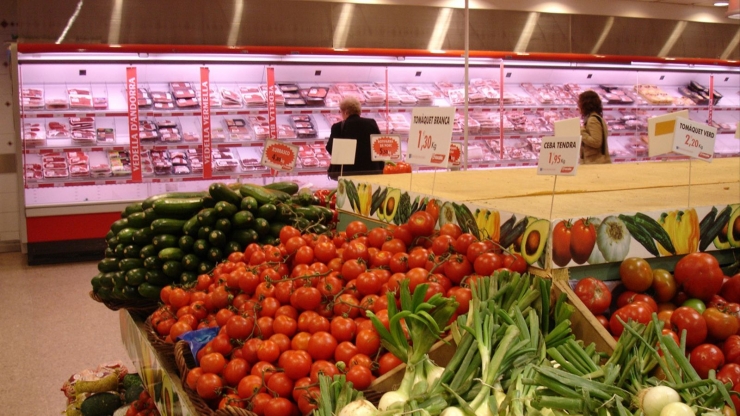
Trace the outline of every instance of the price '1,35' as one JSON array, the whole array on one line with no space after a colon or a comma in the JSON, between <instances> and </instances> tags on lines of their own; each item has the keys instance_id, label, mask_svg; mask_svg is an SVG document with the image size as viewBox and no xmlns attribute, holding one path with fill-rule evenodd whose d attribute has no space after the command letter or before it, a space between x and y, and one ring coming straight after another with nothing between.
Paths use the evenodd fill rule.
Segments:
<instances>
[{"instance_id":1,"label":"price '1,35'","mask_svg":"<svg viewBox=\"0 0 740 416\"><path fill-rule=\"evenodd\" d=\"M436 150L436 143L433 143L432 136L430 135L423 135L423 131L419 131L419 134L417 147L421 150L428 149L432 149Z\"/></svg>"},{"instance_id":2,"label":"price '1,35'","mask_svg":"<svg viewBox=\"0 0 740 416\"><path fill-rule=\"evenodd\" d=\"M564 158L563 159L561 154L554 154L551 152L549 152L548 161L549 164L563 164L565 163L565 159Z\"/></svg>"}]
</instances>

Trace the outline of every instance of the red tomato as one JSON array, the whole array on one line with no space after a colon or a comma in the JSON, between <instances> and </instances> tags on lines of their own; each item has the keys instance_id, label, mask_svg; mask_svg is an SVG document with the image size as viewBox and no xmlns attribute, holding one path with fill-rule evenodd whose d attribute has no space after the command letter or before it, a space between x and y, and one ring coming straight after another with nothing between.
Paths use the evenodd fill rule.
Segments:
<instances>
[{"instance_id":1,"label":"red tomato","mask_svg":"<svg viewBox=\"0 0 740 416\"><path fill-rule=\"evenodd\" d=\"M430 236L434 231L435 221L431 214L425 211L417 211L411 215L408 222L410 231L414 237L426 236Z\"/></svg>"},{"instance_id":2,"label":"red tomato","mask_svg":"<svg viewBox=\"0 0 740 416\"><path fill-rule=\"evenodd\" d=\"M684 290L690 297L695 297L707 301L721 290L724 276L715 257L710 254L697 252L686 255L677 262L674 272L674 276L678 284L683 286Z\"/></svg>"},{"instance_id":3,"label":"red tomato","mask_svg":"<svg viewBox=\"0 0 740 416\"><path fill-rule=\"evenodd\" d=\"M735 363L740 364L740 335L732 335L726 339L722 346L724 355L728 363Z\"/></svg>"},{"instance_id":4,"label":"red tomato","mask_svg":"<svg viewBox=\"0 0 740 416\"><path fill-rule=\"evenodd\" d=\"M380 248L384 243L392 238L391 232L387 229L383 227L378 227L369 231L367 235L368 240L368 245L371 247Z\"/></svg>"},{"instance_id":5,"label":"red tomato","mask_svg":"<svg viewBox=\"0 0 740 416\"><path fill-rule=\"evenodd\" d=\"M491 252L486 252L476 257L474 261L473 266L475 273L482 276L488 276L492 275L494 271L499 269L503 267L503 257L499 254ZM473 245L472 243L469 250Z\"/></svg>"},{"instance_id":6,"label":"red tomato","mask_svg":"<svg viewBox=\"0 0 740 416\"><path fill-rule=\"evenodd\" d=\"M289 400L283 397L277 397L267 402L264 408L264 416L292 416L297 414L298 410L295 404L294 404Z\"/></svg>"},{"instance_id":7,"label":"red tomato","mask_svg":"<svg viewBox=\"0 0 740 416\"><path fill-rule=\"evenodd\" d=\"M467 254L468 247L473 243L479 241L477 237L472 234L468 233L464 233L457 238L453 244L456 252L465 255Z\"/></svg>"},{"instance_id":8,"label":"red tomato","mask_svg":"<svg viewBox=\"0 0 740 416\"><path fill-rule=\"evenodd\" d=\"M623 323L618 320L621 319L625 324L630 320L644 324L646 324L650 321L652 312L649 306L641 302L637 302L635 303L629 304L615 311L610 320L609 327L611 330L613 335L617 337L621 335L624 329Z\"/></svg>"},{"instance_id":9,"label":"red tomato","mask_svg":"<svg viewBox=\"0 0 740 416\"><path fill-rule=\"evenodd\" d=\"M269 391L276 394L280 397L286 398L291 397L293 390L294 385L294 381L290 378L284 373L276 373L271 377L267 383L267 387Z\"/></svg>"},{"instance_id":10,"label":"red tomato","mask_svg":"<svg viewBox=\"0 0 740 416\"><path fill-rule=\"evenodd\" d=\"M470 305L470 301L472 298L472 294L470 289L456 286L447 291L447 296L455 299L458 303L458 307L456 311L457 314L460 315L467 313L469 310Z\"/></svg>"},{"instance_id":11,"label":"red tomato","mask_svg":"<svg viewBox=\"0 0 740 416\"><path fill-rule=\"evenodd\" d=\"M346 380L352 383L354 388L362 391L368 388L373 380L373 376L371 370L363 365L357 365L352 367L347 371L346 376Z\"/></svg>"},{"instance_id":12,"label":"red tomato","mask_svg":"<svg viewBox=\"0 0 740 416\"><path fill-rule=\"evenodd\" d=\"M347 226L345 230L347 235L350 240L352 240L360 236L366 235L368 231L366 224L361 221L351 221Z\"/></svg>"},{"instance_id":13,"label":"red tomato","mask_svg":"<svg viewBox=\"0 0 740 416\"><path fill-rule=\"evenodd\" d=\"M740 303L740 273L739 273L724 281L720 291L720 295L729 302L734 303Z\"/></svg>"},{"instance_id":14,"label":"red tomato","mask_svg":"<svg viewBox=\"0 0 740 416\"><path fill-rule=\"evenodd\" d=\"M692 350L689 357L691 365L692 365L702 379L708 378L709 370L717 370L724 365L724 357L720 348L712 344L701 344Z\"/></svg>"},{"instance_id":15,"label":"red tomato","mask_svg":"<svg viewBox=\"0 0 740 416\"><path fill-rule=\"evenodd\" d=\"M658 302L667 302L674 298L677 292L677 284L672 274L668 270L662 269L653 269L653 278L652 287L655 299Z\"/></svg>"},{"instance_id":16,"label":"red tomato","mask_svg":"<svg viewBox=\"0 0 740 416\"><path fill-rule=\"evenodd\" d=\"M578 264L582 264L587 261L594 248L596 241L596 229L589 219L578 219L571 227L570 253L573 260Z\"/></svg>"},{"instance_id":17,"label":"red tomato","mask_svg":"<svg viewBox=\"0 0 740 416\"><path fill-rule=\"evenodd\" d=\"M378 370L380 375L385 374L390 371L404 363L389 351L381 356L378 362L379 366Z\"/></svg>"},{"instance_id":18,"label":"red tomato","mask_svg":"<svg viewBox=\"0 0 740 416\"><path fill-rule=\"evenodd\" d=\"M413 241L413 235L410 230L409 224L403 224L396 227L393 231L393 239L400 239L406 246L410 245Z\"/></svg>"},{"instance_id":19,"label":"red tomato","mask_svg":"<svg viewBox=\"0 0 740 416\"><path fill-rule=\"evenodd\" d=\"M610 306L612 297L611 293L605 283L602 281L592 277L588 277L577 282L574 291L579 298L594 315L599 315L605 312Z\"/></svg>"},{"instance_id":20,"label":"red tomato","mask_svg":"<svg viewBox=\"0 0 740 416\"><path fill-rule=\"evenodd\" d=\"M571 260L571 251L570 247L572 238L571 223L567 220L563 220L557 223L553 229L552 238L552 251L553 261L557 266L562 267L566 266Z\"/></svg>"},{"instance_id":21,"label":"red tomato","mask_svg":"<svg viewBox=\"0 0 740 416\"><path fill-rule=\"evenodd\" d=\"M445 276L451 280L454 283L459 285L463 278L464 278L473 272L473 268L470 262L466 256L461 254L457 254L450 257L444 264L443 268ZM465 236L465 234L457 240L458 241Z\"/></svg>"},{"instance_id":22,"label":"red tomato","mask_svg":"<svg viewBox=\"0 0 740 416\"><path fill-rule=\"evenodd\" d=\"M328 361L324 360L317 360L312 363L310 373L310 379L312 383L317 383L319 374L322 374L329 377L339 374L338 368L332 363Z\"/></svg>"},{"instance_id":23,"label":"red tomato","mask_svg":"<svg viewBox=\"0 0 740 416\"><path fill-rule=\"evenodd\" d=\"M380 347L380 337L377 332L373 329L366 329L358 332L356 338L355 343L359 352L368 356L374 356L378 351Z\"/></svg>"},{"instance_id":24,"label":"red tomato","mask_svg":"<svg viewBox=\"0 0 740 416\"><path fill-rule=\"evenodd\" d=\"M608 319L603 315L597 315L595 317L600 324L605 327L607 331L610 331L610 328L609 319Z\"/></svg>"},{"instance_id":25,"label":"red tomato","mask_svg":"<svg viewBox=\"0 0 740 416\"><path fill-rule=\"evenodd\" d=\"M223 377L226 384L233 387L237 386L241 379L249 374L250 366L246 360L242 358L232 358L226 365L223 371Z\"/></svg>"},{"instance_id":26,"label":"red tomato","mask_svg":"<svg viewBox=\"0 0 740 416\"><path fill-rule=\"evenodd\" d=\"M685 329L687 333L686 340L686 344L688 348L692 348L702 343L706 338L708 331L706 322L700 313L692 308L683 306L676 309L671 316L671 324L676 333L680 336Z\"/></svg>"},{"instance_id":27,"label":"red tomato","mask_svg":"<svg viewBox=\"0 0 740 416\"><path fill-rule=\"evenodd\" d=\"M354 320L347 317L342 316L338 316L333 318L330 324L331 333L338 342L349 341L353 341L355 337L357 327Z\"/></svg>"},{"instance_id":28,"label":"red tomato","mask_svg":"<svg viewBox=\"0 0 740 416\"><path fill-rule=\"evenodd\" d=\"M199 377L196 384L196 390L199 396L207 400L217 399L220 395L220 392L223 387L223 380L217 374L209 373L205 373Z\"/></svg>"},{"instance_id":29,"label":"red tomato","mask_svg":"<svg viewBox=\"0 0 740 416\"><path fill-rule=\"evenodd\" d=\"M440 208L438 202L434 199L433 198L428 201L425 211L431 215L434 222L435 223L438 221Z\"/></svg>"},{"instance_id":30,"label":"red tomato","mask_svg":"<svg viewBox=\"0 0 740 416\"><path fill-rule=\"evenodd\" d=\"M381 250L389 252L394 255L398 253L406 253L407 248L407 244L401 239L397 238L393 238L386 241L381 245Z\"/></svg>"},{"instance_id":31,"label":"red tomato","mask_svg":"<svg viewBox=\"0 0 740 416\"><path fill-rule=\"evenodd\" d=\"M620 278L622 282L628 290L636 292L643 292L651 287L653 280L653 273L652 269L645 259L635 257L631 257L624 260L620 265L619 272Z\"/></svg>"},{"instance_id":32,"label":"red tomato","mask_svg":"<svg viewBox=\"0 0 740 416\"><path fill-rule=\"evenodd\" d=\"M312 334L308 344L308 352L314 360L328 360L333 358L335 350L337 346L337 340L329 333L324 331L320 331Z\"/></svg>"},{"instance_id":33,"label":"red tomato","mask_svg":"<svg viewBox=\"0 0 740 416\"><path fill-rule=\"evenodd\" d=\"M655 300L648 295L634 292L630 291L625 291L618 297L617 302L618 307L621 307L631 303L642 302L648 305L653 312L658 312L658 306Z\"/></svg>"},{"instance_id":34,"label":"red tomato","mask_svg":"<svg viewBox=\"0 0 740 416\"><path fill-rule=\"evenodd\" d=\"M706 321L709 336L716 340L721 341L725 340L731 335L735 335L740 328L740 323L736 317L721 311L715 307L709 307L701 314Z\"/></svg>"},{"instance_id":35,"label":"red tomato","mask_svg":"<svg viewBox=\"0 0 740 416\"><path fill-rule=\"evenodd\" d=\"M517 253L512 253L514 254L504 256L504 267L514 272L523 273L527 271L528 265L521 255Z\"/></svg>"},{"instance_id":36,"label":"red tomato","mask_svg":"<svg viewBox=\"0 0 740 416\"><path fill-rule=\"evenodd\" d=\"M455 251L454 250L454 245L455 238L449 235L441 234L433 239L431 249L434 254L438 256Z\"/></svg>"},{"instance_id":37,"label":"red tomato","mask_svg":"<svg viewBox=\"0 0 740 416\"><path fill-rule=\"evenodd\" d=\"M733 387L740 384L740 365L735 363L726 363L717 373L715 377L723 383L731 382Z\"/></svg>"},{"instance_id":38,"label":"red tomato","mask_svg":"<svg viewBox=\"0 0 740 416\"><path fill-rule=\"evenodd\" d=\"M224 356L220 353L216 352L214 352L204 355L200 361L200 366L204 373L222 374L221 373L226 365L226 361Z\"/></svg>"},{"instance_id":39,"label":"red tomato","mask_svg":"<svg viewBox=\"0 0 740 416\"><path fill-rule=\"evenodd\" d=\"M286 375L293 380L298 380L309 375L312 362L311 356L306 351L298 350L288 350L282 353L278 361L278 364L283 370Z\"/></svg>"}]
</instances>

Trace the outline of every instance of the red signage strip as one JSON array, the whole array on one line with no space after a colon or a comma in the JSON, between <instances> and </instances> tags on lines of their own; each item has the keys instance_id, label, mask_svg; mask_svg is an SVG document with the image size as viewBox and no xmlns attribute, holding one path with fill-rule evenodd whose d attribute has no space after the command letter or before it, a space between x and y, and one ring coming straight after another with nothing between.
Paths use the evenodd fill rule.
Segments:
<instances>
[{"instance_id":1,"label":"red signage strip","mask_svg":"<svg viewBox=\"0 0 740 416\"><path fill-rule=\"evenodd\" d=\"M272 139L277 139L276 107L275 100L275 83L274 68L268 66L267 71L267 87L268 92L267 97L268 119L269 131L269 137Z\"/></svg>"},{"instance_id":2,"label":"red signage strip","mask_svg":"<svg viewBox=\"0 0 740 416\"><path fill-rule=\"evenodd\" d=\"M137 71L135 67L126 67L126 74L127 111L129 128L129 149L131 164L132 182L142 182L141 156L141 151L139 133L139 120L138 97L138 86Z\"/></svg>"},{"instance_id":3,"label":"red signage strip","mask_svg":"<svg viewBox=\"0 0 740 416\"><path fill-rule=\"evenodd\" d=\"M209 180L212 176L212 159L211 120L210 91L209 68L205 67L200 67L200 82L202 133L202 146L203 177Z\"/></svg>"}]
</instances>

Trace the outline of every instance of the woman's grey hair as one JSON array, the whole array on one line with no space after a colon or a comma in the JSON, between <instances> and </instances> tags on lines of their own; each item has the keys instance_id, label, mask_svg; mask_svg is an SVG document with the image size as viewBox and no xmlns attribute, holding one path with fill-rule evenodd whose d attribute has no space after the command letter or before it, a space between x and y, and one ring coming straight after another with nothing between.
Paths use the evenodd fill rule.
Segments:
<instances>
[{"instance_id":1,"label":"woman's grey hair","mask_svg":"<svg viewBox=\"0 0 740 416\"><path fill-rule=\"evenodd\" d=\"M346 111L350 115L361 115L361 105L359 101L356 97L350 96L343 99L340 103L339 107L341 111Z\"/></svg>"}]
</instances>

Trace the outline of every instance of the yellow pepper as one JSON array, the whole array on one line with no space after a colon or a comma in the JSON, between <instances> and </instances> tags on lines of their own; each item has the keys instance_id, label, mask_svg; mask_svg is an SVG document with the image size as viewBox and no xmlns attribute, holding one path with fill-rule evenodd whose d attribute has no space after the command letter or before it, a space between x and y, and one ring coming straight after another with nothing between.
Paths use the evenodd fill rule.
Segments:
<instances>
[{"instance_id":1,"label":"yellow pepper","mask_svg":"<svg viewBox=\"0 0 740 416\"><path fill-rule=\"evenodd\" d=\"M369 216L371 208L372 200L372 185L363 183L358 184L358 195L360 204L359 209L357 213L364 216Z\"/></svg>"},{"instance_id":2,"label":"yellow pepper","mask_svg":"<svg viewBox=\"0 0 740 416\"><path fill-rule=\"evenodd\" d=\"M677 254L689 254L697 251L700 238L699 220L696 212L694 208L681 211L672 211L662 214L659 222L670 238L673 244ZM669 255L671 254L658 244L658 248L661 255Z\"/></svg>"}]
</instances>

